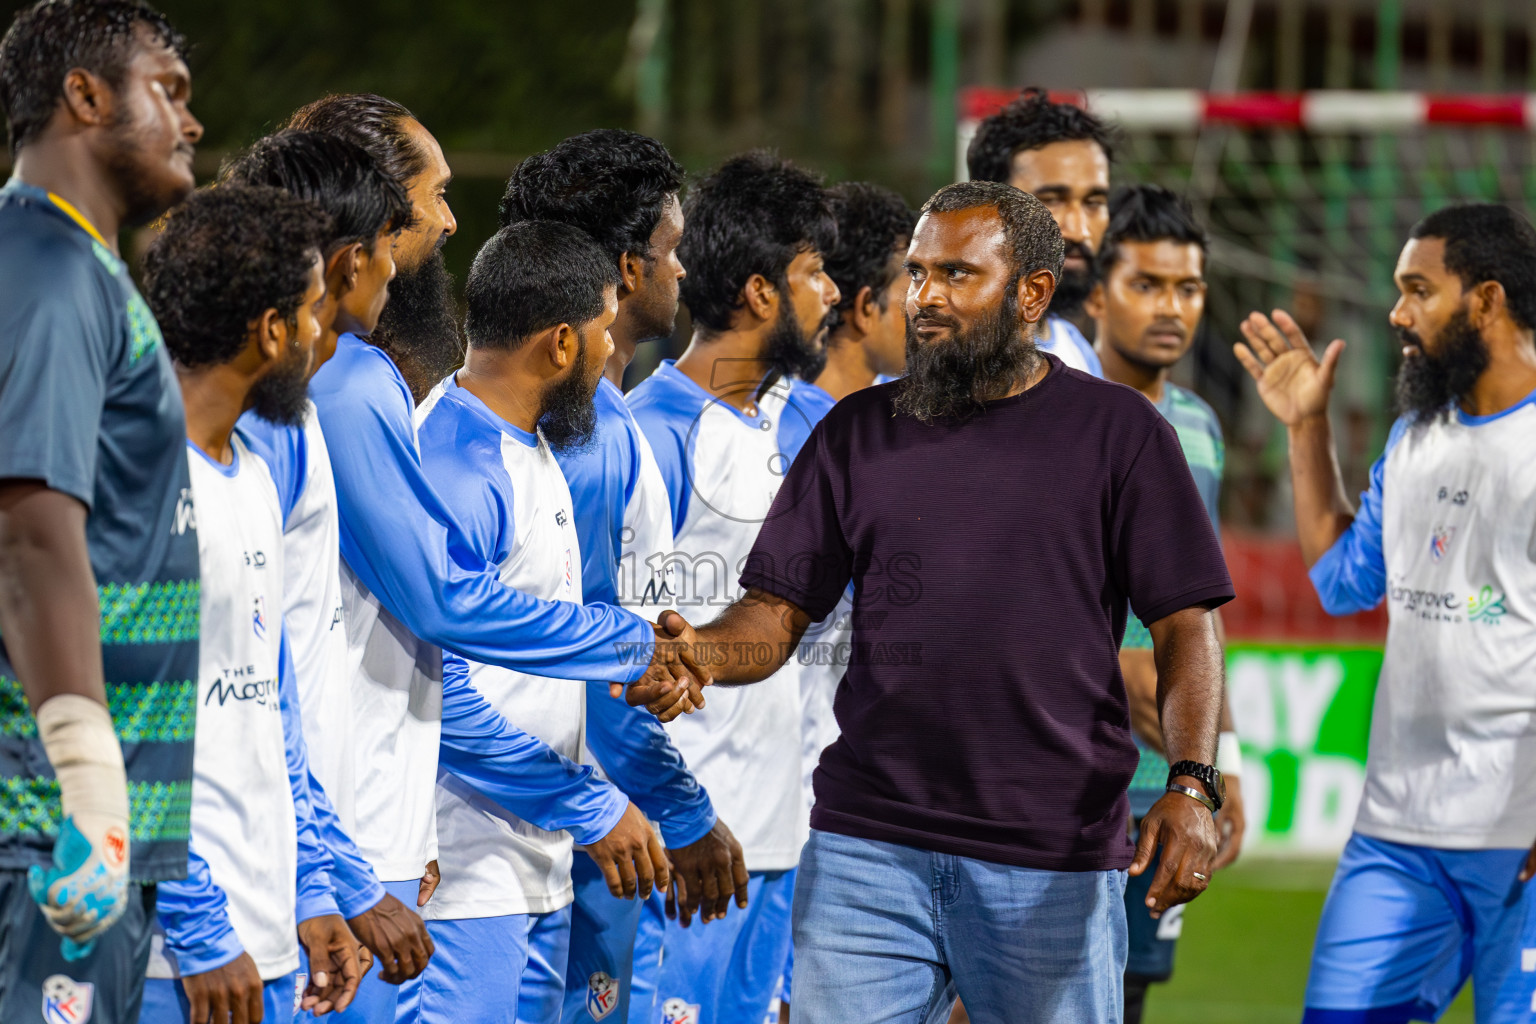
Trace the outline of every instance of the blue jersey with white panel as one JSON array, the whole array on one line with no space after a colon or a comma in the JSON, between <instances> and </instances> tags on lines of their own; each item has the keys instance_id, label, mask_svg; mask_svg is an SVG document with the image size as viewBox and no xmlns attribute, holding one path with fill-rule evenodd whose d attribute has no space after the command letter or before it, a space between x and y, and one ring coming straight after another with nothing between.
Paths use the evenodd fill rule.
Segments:
<instances>
[{"instance_id":1,"label":"blue jersey with white panel","mask_svg":"<svg viewBox=\"0 0 1536 1024\"><path fill-rule=\"evenodd\" d=\"M1444 849L1528 848L1536 808L1536 625L1536 466L1524 451L1536 423L1536 392L1501 413L1474 417L1454 408L1441 415L1396 422L1351 526L1312 568L1310 576L1326 610L1346 615L1388 601L1389 630L1374 703L1364 789L1355 824L1357 833L1392 842Z\"/></svg>"},{"instance_id":2,"label":"blue jersey with white panel","mask_svg":"<svg viewBox=\"0 0 1536 1024\"><path fill-rule=\"evenodd\" d=\"M812 778L822 752L841 735L833 709L836 689L845 673L852 643L852 587L851 583L832 613L807 628L799 650L801 707L803 813L808 829L810 809L814 803ZM816 384L798 380L791 387L792 401L805 417L804 425L797 416L780 436L784 451L793 461L813 428L837 403L832 396Z\"/></svg>"},{"instance_id":3,"label":"blue jersey with white panel","mask_svg":"<svg viewBox=\"0 0 1536 1024\"><path fill-rule=\"evenodd\" d=\"M449 772L438 776L437 809L442 883L423 915L436 920L550 913L571 901L572 838L590 844L610 832L629 804L621 793L579 762L585 722L585 689L568 679L519 672L446 654L445 677L463 676L509 723L541 741L522 774L530 784L542 770L548 773L550 799L509 807ZM542 600L581 603L580 551L568 487L547 442L500 417L450 375L424 400L417 414L423 469L451 511L475 555L498 566L501 582Z\"/></svg>"},{"instance_id":4,"label":"blue jersey with white panel","mask_svg":"<svg viewBox=\"0 0 1536 1024\"><path fill-rule=\"evenodd\" d=\"M576 679L631 682L644 673L633 652L652 642L652 629L642 618L616 608L539 600L499 582L497 568L480 557L421 469L410 391L391 359L364 339L346 333L339 338L335 355L316 373L310 389L329 450L337 494L342 562L342 593L356 729L356 841L384 882L416 878L437 854L434 795L445 710L440 647L480 662L531 673L555 671ZM465 753L476 745L466 738Z\"/></svg>"},{"instance_id":5,"label":"blue jersey with white panel","mask_svg":"<svg viewBox=\"0 0 1536 1024\"><path fill-rule=\"evenodd\" d=\"M711 395L667 360L626 397L632 412L654 453L669 496L674 537L678 610L695 625L710 621L741 594L737 577L790 463L780 440L809 430L810 419L791 399L787 382L778 382L746 412ZM799 664L793 659L766 681L750 686L712 690L706 708L672 724L670 734L686 761L742 844L750 871L773 871L794 868L807 833L802 817ZM755 394L758 382L743 382L742 393Z\"/></svg>"},{"instance_id":6,"label":"blue jersey with white panel","mask_svg":"<svg viewBox=\"0 0 1536 1024\"><path fill-rule=\"evenodd\" d=\"M593 443L582 451L556 454L570 490L581 549L583 598L588 602L617 603L649 616L670 606L674 597L665 560L673 545L669 503L653 453L624 401L621 390L605 377L600 381L594 399L597 426ZM658 826L668 847L676 848L696 842L712 828L716 818L712 804L660 723L652 715L610 697L605 684L591 683L587 692L587 747L608 776Z\"/></svg>"}]
</instances>

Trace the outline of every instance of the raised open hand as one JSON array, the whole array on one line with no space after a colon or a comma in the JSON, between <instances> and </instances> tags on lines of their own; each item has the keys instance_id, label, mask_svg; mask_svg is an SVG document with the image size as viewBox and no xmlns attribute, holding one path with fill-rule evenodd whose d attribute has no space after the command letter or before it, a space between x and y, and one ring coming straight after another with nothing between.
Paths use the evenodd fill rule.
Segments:
<instances>
[{"instance_id":1,"label":"raised open hand","mask_svg":"<svg viewBox=\"0 0 1536 1024\"><path fill-rule=\"evenodd\" d=\"M1319 362L1294 319L1283 310L1275 309L1272 319L1254 311L1239 325L1246 342L1233 345L1236 357L1257 383L1260 397L1273 414L1288 427L1293 427L1310 417L1324 415L1345 342L1337 339L1330 343Z\"/></svg>"}]
</instances>

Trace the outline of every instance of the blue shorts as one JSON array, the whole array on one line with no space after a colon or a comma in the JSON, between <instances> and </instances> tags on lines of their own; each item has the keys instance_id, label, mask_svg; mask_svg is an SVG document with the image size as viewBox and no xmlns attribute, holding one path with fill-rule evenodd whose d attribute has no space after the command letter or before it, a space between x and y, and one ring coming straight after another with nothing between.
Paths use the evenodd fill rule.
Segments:
<instances>
[{"instance_id":1,"label":"blue shorts","mask_svg":"<svg viewBox=\"0 0 1536 1024\"><path fill-rule=\"evenodd\" d=\"M397 1024L506 1024L509 1010L514 1007L517 1024L549 1024L560 1020L569 948L571 910L569 906L546 914L428 921L427 926L435 947L434 955L423 973L402 985Z\"/></svg>"},{"instance_id":2,"label":"blue shorts","mask_svg":"<svg viewBox=\"0 0 1536 1024\"><path fill-rule=\"evenodd\" d=\"M401 987L381 980L379 968L375 965L363 978L356 995L346 1011L317 1017L301 1011L296 1019L306 1024L323 1021L327 1024L394 1024L397 1014ZM419 891L419 879L409 879L382 883L385 890L408 908L416 910Z\"/></svg>"},{"instance_id":3,"label":"blue shorts","mask_svg":"<svg viewBox=\"0 0 1536 1024\"><path fill-rule=\"evenodd\" d=\"M655 1011L648 1024L763 1024L782 975L791 936L791 915L795 870L776 872L751 872L749 879L749 904L745 911L732 905L725 918L704 924L697 919L686 929L673 920L665 922L664 955L657 985Z\"/></svg>"},{"instance_id":4,"label":"blue shorts","mask_svg":"<svg viewBox=\"0 0 1536 1024\"><path fill-rule=\"evenodd\" d=\"M642 907L635 941L631 982L628 1024L654 1024L658 1005L657 990L661 965L665 956L665 942L667 923L662 896L656 895Z\"/></svg>"},{"instance_id":5,"label":"blue shorts","mask_svg":"<svg viewBox=\"0 0 1536 1024\"><path fill-rule=\"evenodd\" d=\"M640 987L646 992L654 992L654 971L661 957L647 956L637 940L643 916L650 912L661 919L663 895L654 892L649 901L618 899L611 894L601 871L590 857L576 856L572 868L575 896L572 913L569 957L566 976L562 1024L593 1024L598 1021L627 1022L637 1005L631 1000L636 961L649 970L648 984ZM648 939L659 946L661 938L659 930ZM646 997L643 1004L648 1007L651 1001Z\"/></svg>"},{"instance_id":6,"label":"blue shorts","mask_svg":"<svg viewBox=\"0 0 1536 1024\"><path fill-rule=\"evenodd\" d=\"M140 1024L185 1024L190 1014L190 1004L180 981L167 979L149 979L145 981ZM263 984L264 1024L292 1024L297 1015L297 1007L305 977L297 971Z\"/></svg>"},{"instance_id":7,"label":"blue shorts","mask_svg":"<svg viewBox=\"0 0 1536 1024\"><path fill-rule=\"evenodd\" d=\"M1529 1022L1536 1003L1536 891L1516 879L1528 853L1526 849L1446 850L1388 842L1356 834L1347 843L1327 897L1315 945L1306 996L1305 1024L1397 1024L1413 1020L1435 1021L1469 977L1474 981L1477 1024Z\"/></svg>"}]
</instances>

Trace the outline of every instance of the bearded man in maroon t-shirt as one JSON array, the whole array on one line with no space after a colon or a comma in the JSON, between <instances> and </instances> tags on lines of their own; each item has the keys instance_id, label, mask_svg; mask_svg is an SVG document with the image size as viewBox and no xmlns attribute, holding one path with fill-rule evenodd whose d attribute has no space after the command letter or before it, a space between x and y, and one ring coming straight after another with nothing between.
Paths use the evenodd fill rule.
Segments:
<instances>
[{"instance_id":1,"label":"bearded man in maroon t-shirt","mask_svg":"<svg viewBox=\"0 0 1536 1024\"><path fill-rule=\"evenodd\" d=\"M966 182L942 189L926 204L907 253L907 377L848 396L819 423L789 471L740 579L746 595L697 634L723 686L766 679L853 584L853 652L834 704L842 736L823 754L814 778L813 832L801 859L794 903L795 1024L853 1024L930 1019L959 994L974 1021L1119 1021L1126 945L1123 886L1163 849L1147 902L1155 915L1206 888L1218 841L1211 817L1223 794L1214 762L1222 697L1222 658L1209 611L1234 596L1223 558L1172 428L1137 391L1072 370L1034 345L1062 266L1062 235L1036 198L1002 183ZM1154 636L1162 727L1172 768L1168 791L1146 816L1137 848L1127 838L1127 788L1138 762L1116 653L1130 605Z\"/></svg>"}]
</instances>

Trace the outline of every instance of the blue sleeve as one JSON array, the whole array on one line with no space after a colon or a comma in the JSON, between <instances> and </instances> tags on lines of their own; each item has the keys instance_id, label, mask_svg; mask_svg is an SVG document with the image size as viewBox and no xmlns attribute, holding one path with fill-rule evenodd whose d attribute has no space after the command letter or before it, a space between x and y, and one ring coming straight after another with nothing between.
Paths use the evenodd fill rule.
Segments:
<instances>
[{"instance_id":1,"label":"blue sleeve","mask_svg":"<svg viewBox=\"0 0 1536 1024\"><path fill-rule=\"evenodd\" d=\"M589 749L613 782L649 818L657 824L667 847L677 849L699 840L713 828L717 816L709 798L683 760L660 723L650 715L610 695L606 683L588 683L586 734Z\"/></svg>"},{"instance_id":2,"label":"blue sleeve","mask_svg":"<svg viewBox=\"0 0 1536 1024\"><path fill-rule=\"evenodd\" d=\"M181 975L201 974L228 964L244 953L244 948L228 919L226 896L212 880L208 866L189 841L187 877L181 879L159 882L156 888L156 913L165 937L166 946L174 954Z\"/></svg>"},{"instance_id":3,"label":"blue sleeve","mask_svg":"<svg viewBox=\"0 0 1536 1024\"><path fill-rule=\"evenodd\" d=\"M1369 488L1362 494L1359 508L1351 525L1310 570L1309 576L1324 608L1330 615L1347 615L1375 608L1386 595L1386 573L1382 524L1382 508L1386 462L1393 449L1406 431L1406 421L1400 418L1392 427L1385 451L1371 468Z\"/></svg>"},{"instance_id":4,"label":"blue sleeve","mask_svg":"<svg viewBox=\"0 0 1536 1024\"><path fill-rule=\"evenodd\" d=\"M630 683L640 678L649 662L644 654L655 635L644 619L616 607L541 601L500 583L495 567L475 555L423 474L414 440L409 393L393 367L366 366L366 357L329 361L316 376L312 392L327 441L338 494L341 552L349 567L390 612L420 638L473 660L527 673ZM381 352L372 361L388 361Z\"/></svg>"},{"instance_id":5,"label":"blue sleeve","mask_svg":"<svg viewBox=\"0 0 1536 1024\"><path fill-rule=\"evenodd\" d=\"M301 922L312 918L340 912L332 892L331 871L333 860L317 825L310 789L310 774L289 644L284 628L281 645L279 680L279 702L284 734L287 765L297 829L296 921Z\"/></svg>"},{"instance_id":6,"label":"blue sleeve","mask_svg":"<svg viewBox=\"0 0 1536 1024\"><path fill-rule=\"evenodd\" d=\"M680 533L687 518L691 493L689 455L686 436L668 423L648 414L649 410L642 408L633 408L635 419L650 444L667 489L672 515L673 535Z\"/></svg>"},{"instance_id":7,"label":"blue sleeve","mask_svg":"<svg viewBox=\"0 0 1536 1024\"><path fill-rule=\"evenodd\" d=\"M506 721L470 683L464 661L445 652L440 766L522 819L547 830L568 830L579 845L589 844L606 836L617 825L629 801L613 786L599 779L591 766L577 764Z\"/></svg>"},{"instance_id":8,"label":"blue sleeve","mask_svg":"<svg viewBox=\"0 0 1536 1024\"><path fill-rule=\"evenodd\" d=\"M303 492L308 476L308 446L303 427L278 425L257 416L254 411L247 411L238 419L237 428L249 447L267 463L278 492L283 522L286 526L289 515Z\"/></svg>"},{"instance_id":9,"label":"blue sleeve","mask_svg":"<svg viewBox=\"0 0 1536 1024\"><path fill-rule=\"evenodd\" d=\"M71 495L90 507L93 502L101 416L113 367L126 359L120 317L110 299L111 281L105 278L98 261L76 243L43 236L34 242L15 236L7 239L0 274L0 439L0 479L39 479L50 489Z\"/></svg>"}]
</instances>

